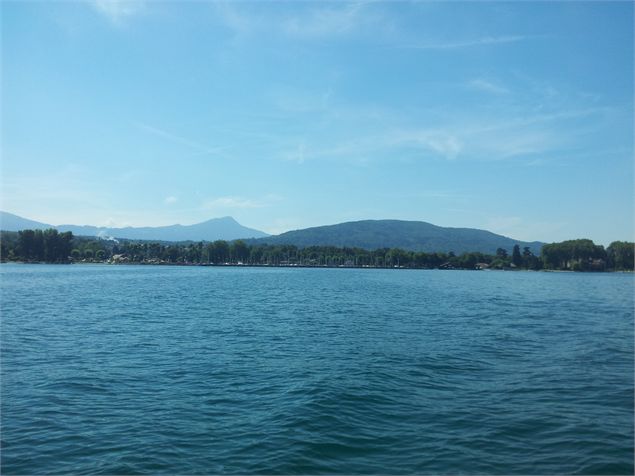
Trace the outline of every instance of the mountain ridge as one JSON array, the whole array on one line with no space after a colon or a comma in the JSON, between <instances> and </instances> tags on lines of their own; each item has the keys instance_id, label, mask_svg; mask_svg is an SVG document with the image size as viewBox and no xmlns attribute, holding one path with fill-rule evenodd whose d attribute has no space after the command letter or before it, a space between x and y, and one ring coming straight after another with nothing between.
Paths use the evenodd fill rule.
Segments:
<instances>
[{"instance_id":1,"label":"mountain ridge","mask_svg":"<svg viewBox=\"0 0 635 476\"><path fill-rule=\"evenodd\" d=\"M288 244L300 247L315 246L355 247L368 249L387 248L400 248L410 251L439 252L453 252L457 253L470 252L495 253L499 247L510 251L516 243L521 247L529 247L534 253L538 253L544 243L538 241L528 242L517 240L485 230L461 227L442 227L421 221L392 220L362 220L289 231L278 235L273 235L255 240L252 242L272 244Z\"/></svg>"},{"instance_id":2,"label":"mountain ridge","mask_svg":"<svg viewBox=\"0 0 635 476\"><path fill-rule=\"evenodd\" d=\"M191 225L182 225L178 224L158 227L135 227L113 228L86 225L80 226L67 224L56 226L30 220L5 212L0 212L0 228L9 231L30 228L55 228L62 232L69 231L76 235L110 237L135 240L176 241L205 241L242 239L252 244L293 245L301 248L312 246L358 247L371 250L381 248L400 248L410 251L437 252L453 252L458 254L466 252L480 252L493 255L499 247L511 252L514 245L530 248L534 254L538 254L544 243L538 241L528 242L517 240L485 230L461 227L443 227L421 221L393 220L361 220L288 231L277 235L268 235L260 231L242 226L230 216L215 218Z\"/></svg>"},{"instance_id":3,"label":"mountain ridge","mask_svg":"<svg viewBox=\"0 0 635 476\"><path fill-rule=\"evenodd\" d=\"M248 239L265 237L269 235L261 231L243 226L230 216L215 218L191 225L183 225L179 224L153 227L99 227L91 225L80 225L64 224L56 226L27 219L11 213L0 211L0 229L7 231L17 231L21 229L39 229L54 228L61 232L70 231L75 235L110 237L135 240L180 241L202 241Z\"/></svg>"}]
</instances>

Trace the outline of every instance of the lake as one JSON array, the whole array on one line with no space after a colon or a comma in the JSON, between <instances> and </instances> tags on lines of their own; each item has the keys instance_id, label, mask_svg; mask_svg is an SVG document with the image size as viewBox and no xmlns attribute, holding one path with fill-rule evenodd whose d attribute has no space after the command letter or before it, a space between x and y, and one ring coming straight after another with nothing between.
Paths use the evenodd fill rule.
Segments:
<instances>
[{"instance_id":1,"label":"lake","mask_svg":"<svg viewBox=\"0 0 635 476\"><path fill-rule=\"evenodd\" d=\"M624 274L412 270L2 264L1 269L1 372L2 474L146 474L167 473L196 474L436 473L445 474L633 474L634 275Z\"/></svg>"}]
</instances>

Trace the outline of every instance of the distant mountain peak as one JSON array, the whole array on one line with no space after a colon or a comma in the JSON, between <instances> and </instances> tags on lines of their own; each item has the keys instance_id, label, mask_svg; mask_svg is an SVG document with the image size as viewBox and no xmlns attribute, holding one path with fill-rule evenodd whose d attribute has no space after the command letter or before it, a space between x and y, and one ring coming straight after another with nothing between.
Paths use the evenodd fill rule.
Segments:
<instances>
[{"instance_id":1,"label":"distant mountain peak","mask_svg":"<svg viewBox=\"0 0 635 476\"><path fill-rule=\"evenodd\" d=\"M224 217L213 218L206 221L225 221L229 222L238 223L232 216L222 216Z\"/></svg>"},{"instance_id":2,"label":"distant mountain peak","mask_svg":"<svg viewBox=\"0 0 635 476\"><path fill-rule=\"evenodd\" d=\"M56 226L30 220L5 212L0 212L0 228L7 231L18 231L24 229L35 229L56 228L61 231L72 231L74 235L96 236L103 234L117 238L145 240L168 241L204 241L246 239L259 238L269 236L261 231L243 226L230 216L209 219L209 220L191 225L184 225L178 224L166 226L150 227L134 227L130 226L119 228L110 227L80 226L68 224Z\"/></svg>"}]
</instances>

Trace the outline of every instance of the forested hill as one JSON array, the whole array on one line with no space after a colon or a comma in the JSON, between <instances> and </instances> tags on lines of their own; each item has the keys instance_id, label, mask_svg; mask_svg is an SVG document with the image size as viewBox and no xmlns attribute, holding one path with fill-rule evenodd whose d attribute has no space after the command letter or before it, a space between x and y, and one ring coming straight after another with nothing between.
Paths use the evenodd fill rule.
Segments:
<instances>
[{"instance_id":1,"label":"forested hill","mask_svg":"<svg viewBox=\"0 0 635 476\"><path fill-rule=\"evenodd\" d=\"M411 251L436 252L453 252L459 254L465 252L477 252L494 254L498 248L511 250L516 243L522 248L529 247L535 254L539 254L543 243L539 242L524 242L516 240L484 230L465 228L449 228L437 226L426 222L393 220L364 220L292 231L251 241L255 243L280 244L291 244L299 247L316 246L357 247L371 250L381 248L399 248Z\"/></svg>"}]
</instances>

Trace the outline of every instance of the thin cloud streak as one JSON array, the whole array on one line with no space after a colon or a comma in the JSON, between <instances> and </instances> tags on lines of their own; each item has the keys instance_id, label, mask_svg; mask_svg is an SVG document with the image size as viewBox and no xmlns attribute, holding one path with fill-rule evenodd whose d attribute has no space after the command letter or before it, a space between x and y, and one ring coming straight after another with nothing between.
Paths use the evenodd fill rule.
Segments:
<instances>
[{"instance_id":1,"label":"thin cloud streak","mask_svg":"<svg viewBox=\"0 0 635 476\"><path fill-rule=\"evenodd\" d=\"M95 10L106 18L115 25L120 26L128 19L140 13L145 7L145 1L141 0L92 0L90 3Z\"/></svg>"},{"instance_id":2,"label":"thin cloud streak","mask_svg":"<svg viewBox=\"0 0 635 476\"><path fill-rule=\"evenodd\" d=\"M342 7L334 8L326 8L314 9L309 15L289 17L283 25L283 30L287 35L299 37L329 37L335 35L346 34L359 27L362 22L361 13L364 3L358 2L359 3L346 4Z\"/></svg>"},{"instance_id":3,"label":"thin cloud streak","mask_svg":"<svg viewBox=\"0 0 635 476\"><path fill-rule=\"evenodd\" d=\"M311 8L301 12L289 13L282 13L265 9L254 12L253 8L245 8L240 5L252 2L238 2L212 2L216 18L239 37L244 37L256 34L275 34L302 40L321 39L349 35L360 31L364 31L370 26L376 28L382 21L381 17L370 12L366 6L375 3L368 1L346 2L323 2L317 7ZM307 4L312 2L297 2Z\"/></svg>"},{"instance_id":4,"label":"thin cloud streak","mask_svg":"<svg viewBox=\"0 0 635 476\"><path fill-rule=\"evenodd\" d=\"M487 120L477 117L458 118L445 125L432 127L413 124L409 126L397 125L382 132L377 131L333 142L312 140L309 136L281 146L276 155L282 160L300 164L315 160L345 160L362 166L382 156L400 157L408 150L415 151L417 159L472 160L486 161L509 160L523 157L533 160L535 155L541 153L558 153L574 145L582 132L571 122L590 118L606 112L606 108L588 108L525 116L516 115L503 119ZM536 162L532 165L544 165Z\"/></svg>"},{"instance_id":5,"label":"thin cloud streak","mask_svg":"<svg viewBox=\"0 0 635 476\"><path fill-rule=\"evenodd\" d=\"M231 208L229 209L255 208L261 208L265 206L263 203L242 197L232 196L227 196L205 201L201 207L208 210L223 209Z\"/></svg>"},{"instance_id":6,"label":"thin cloud streak","mask_svg":"<svg viewBox=\"0 0 635 476\"><path fill-rule=\"evenodd\" d=\"M246 209L263 208L271 206L273 203L281 200L280 196L273 194L269 194L261 198L257 199L248 198L240 196L224 196L204 201L201 206L202 209L207 210L240 209Z\"/></svg>"},{"instance_id":7,"label":"thin cloud streak","mask_svg":"<svg viewBox=\"0 0 635 476\"><path fill-rule=\"evenodd\" d=\"M184 137L180 136L141 122L134 122L135 126L142 130L185 146L198 152L202 155L213 154L217 154L228 147L217 147L213 148Z\"/></svg>"},{"instance_id":8,"label":"thin cloud streak","mask_svg":"<svg viewBox=\"0 0 635 476\"><path fill-rule=\"evenodd\" d=\"M509 94L510 92L508 89L494 82L483 79L475 79L468 82L467 86L471 89L494 94L498 95Z\"/></svg>"},{"instance_id":9,"label":"thin cloud streak","mask_svg":"<svg viewBox=\"0 0 635 476\"><path fill-rule=\"evenodd\" d=\"M476 47L482 46L497 45L514 43L524 41L535 37L519 35L511 35L507 36L490 37L490 36L455 42L429 43L418 44L400 45L395 46L394 48L403 49L436 50L451 50Z\"/></svg>"}]
</instances>

